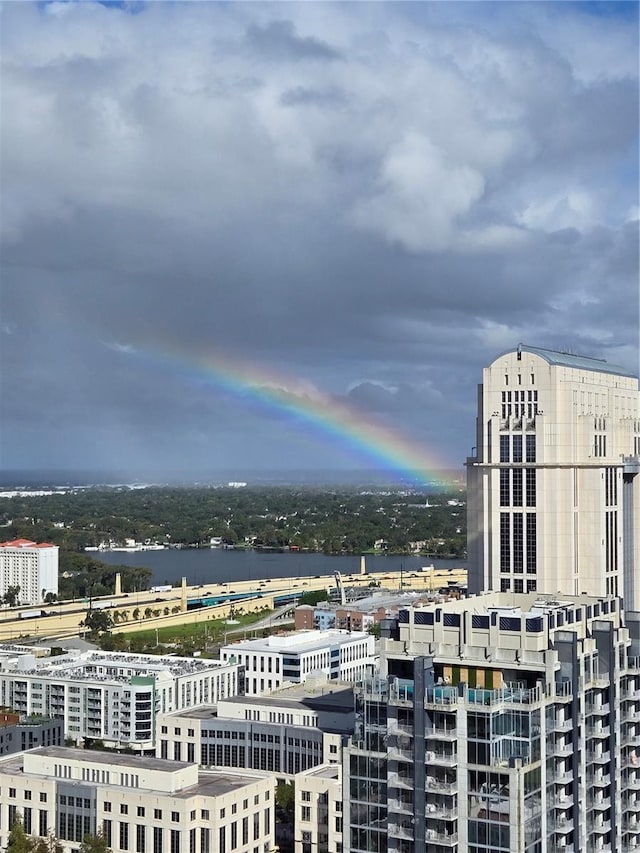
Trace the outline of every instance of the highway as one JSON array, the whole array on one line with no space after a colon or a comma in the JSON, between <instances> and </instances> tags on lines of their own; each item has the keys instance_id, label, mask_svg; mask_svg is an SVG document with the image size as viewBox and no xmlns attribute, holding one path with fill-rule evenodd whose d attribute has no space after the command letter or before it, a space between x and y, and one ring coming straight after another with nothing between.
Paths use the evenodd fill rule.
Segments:
<instances>
[{"instance_id":1,"label":"highway","mask_svg":"<svg viewBox=\"0 0 640 853\"><path fill-rule=\"evenodd\" d=\"M113 616L117 611L119 619L114 628L115 633L130 633L139 630L227 617L231 610L231 602L248 612L267 607L272 610L283 602L282 598L312 590L336 588L336 578L332 575L311 577L292 577L255 580L245 580L184 587L176 587L164 592L143 591L82 601L58 602L52 605L26 606L6 610L0 616L0 642L14 642L24 637L56 639L81 635L84 631L80 624L90 606L100 610L107 604L114 604L107 611ZM342 575L342 583L346 590L371 586L372 594L379 587L391 590L409 589L435 591L452 583L466 583L466 570L429 569L421 572L394 572ZM221 603L217 606L186 610L185 603L199 601L203 599L218 599ZM48 615L29 618L20 618L20 613L40 609Z\"/></svg>"}]
</instances>

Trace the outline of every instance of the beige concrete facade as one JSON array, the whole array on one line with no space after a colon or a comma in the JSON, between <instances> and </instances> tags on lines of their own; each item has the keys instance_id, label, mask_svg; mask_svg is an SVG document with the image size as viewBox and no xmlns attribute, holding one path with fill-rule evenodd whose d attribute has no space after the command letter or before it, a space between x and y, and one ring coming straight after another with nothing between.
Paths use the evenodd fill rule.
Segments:
<instances>
[{"instance_id":1,"label":"beige concrete facade","mask_svg":"<svg viewBox=\"0 0 640 853\"><path fill-rule=\"evenodd\" d=\"M640 567L640 399L637 378L623 369L594 359L523 346L501 355L485 370L479 391L476 448L468 463L468 539L470 592L485 590L522 592L537 591L604 596L622 595L627 609L639 609L640 589L635 577Z\"/></svg>"},{"instance_id":2,"label":"beige concrete facade","mask_svg":"<svg viewBox=\"0 0 640 853\"><path fill-rule=\"evenodd\" d=\"M4 849L13 820L19 812L29 835L44 837L49 830L54 831L67 853L77 850L84 835L102 831L113 853L220 853L232 850L242 853L268 853L274 849L275 813L275 780L266 774L199 771L197 765L156 759L78 750L61 747L46 747L0 760L0 846Z\"/></svg>"},{"instance_id":3,"label":"beige concrete facade","mask_svg":"<svg viewBox=\"0 0 640 853\"><path fill-rule=\"evenodd\" d=\"M343 847L342 776L341 767L334 764L326 764L298 774L295 778L295 816L294 849L295 853L315 853L320 850L329 853L342 853Z\"/></svg>"}]
</instances>

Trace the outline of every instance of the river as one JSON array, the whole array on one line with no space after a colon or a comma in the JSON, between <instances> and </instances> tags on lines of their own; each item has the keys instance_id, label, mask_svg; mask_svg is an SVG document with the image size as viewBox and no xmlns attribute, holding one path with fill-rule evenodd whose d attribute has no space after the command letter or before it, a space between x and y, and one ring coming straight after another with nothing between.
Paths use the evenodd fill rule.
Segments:
<instances>
[{"instance_id":1,"label":"river","mask_svg":"<svg viewBox=\"0 0 640 853\"><path fill-rule=\"evenodd\" d=\"M101 552L90 555L108 564L150 568L153 573L152 581L154 585L169 584L186 577L189 585L226 582L233 580L259 580L263 578L329 575L337 571L344 575L360 573L360 556L338 555L334 556L317 553L288 552L282 553L268 553L251 550L202 549L168 549L157 551L129 552ZM407 571L417 571L420 567L432 564L439 568L466 568L466 561L434 559L418 556L397 556L371 555L366 558L367 572L374 572Z\"/></svg>"}]
</instances>

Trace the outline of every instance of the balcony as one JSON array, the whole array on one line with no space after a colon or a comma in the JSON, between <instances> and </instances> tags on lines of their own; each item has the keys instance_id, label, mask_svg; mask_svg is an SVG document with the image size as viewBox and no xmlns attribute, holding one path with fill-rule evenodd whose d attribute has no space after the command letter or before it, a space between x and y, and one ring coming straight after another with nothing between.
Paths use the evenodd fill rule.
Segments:
<instances>
[{"instance_id":1,"label":"balcony","mask_svg":"<svg viewBox=\"0 0 640 853\"><path fill-rule=\"evenodd\" d=\"M426 730L425 734L425 738L431 740L436 739L438 740L453 741L457 740L458 734L455 728L450 729L442 728L434 728Z\"/></svg>"},{"instance_id":2,"label":"balcony","mask_svg":"<svg viewBox=\"0 0 640 853\"><path fill-rule=\"evenodd\" d=\"M566 719L557 719L551 723L548 730L559 733L571 731L573 728L573 720L570 718Z\"/></svg>"},{"instance_id":3,"label":"balcony","mask_svg":"<svg viewBox=\"0 0 640 853\"><path fill-rule=\"evenodd\" d=\"M588 822L587 827L589 832L595 834L603 834L607 833L611 831L611 820L596 820Z\"/></svg>"},{"instance_id":4,"label":"balcony","mask_svg":"<svg viewBox=\"0 0 640 853\"><path fill-rule=\"evenodd\" d=\"M428 776L426 780L426 788L428 792L433 792L447 794L456 794L458 789L457 782L450 782L446 780Z\"/></svg>"},{"instance_id":5,"label":"balcony","mask_svg":"<svg viewBox=\"0 0 640 853\"><path fill-rule=\"evenodd\" d=\"M594 774L588 777L588 784L589 784L595 787L604 787L608 788L611 784L611 778L609 774Z\"/></svg>"},{"instance_id":6,"label":"balcony","mask_svg":"<svg viewBox=\"0 0 640 853\"><path fill-rule=\"evenodd\" d=\"M414 807L412 798L402 799L388 798L388 810L390 815L393 812L399 812L407 814L414 814Z\"/></svg>"},{"instance_id":7,"label":"balcony","mask_svg":"<svg viewBox=\"0 0 640 853\"><path fill-rule=\"evenodd\" d=\"M573 832L574 828L574 822L572 817L564 815L559 815L555 823L555 833L566 834Z\"/></svg>"},{"instance_id":8,"label":"balcony","mask_svg":"<svg viewBox=\"0 0 640 853\"><path fill-rule=\"evenodd\" d=\"M425 753L426 764L431 765L453 767L457 765L457 754L453 752L435 751L429 751Z\"/></svg>"},{"instance_id":9,"label":"balcony","mask_svg":"<svg viewBox=\"0 0 640 853\"><path fill-rule=\"evenodd\" d=\"M388 735L402 735L411 738L414 734L414 730L412 726L408 726L397 723L395 720L389 720L388 727Z\"/></svg>"},{"instance_id":10,"label":"balcony","mask_svg":"<svg viewBox=\"0 0 640 853\"><path fill-rule=\"evenodd\" d=\"M458 837L457 833L447 834L438 830L428 829L426 830L425 837L428 843L428 849L431 850L433 845L437 845L449 847L457 846L458 841Z\"/></svg>"},{"instance_id":11,"label":"balcony","mask_svg":"<svg viewBox=\"0 0 640 853\"><path fill-rule=\"evenodd\" d=\"M555 757L568 757L572 755L574 751L574 744L570 742L566 743L561 741L557 741L550 750Z\"/></svg>"},{"instance_id":12,"label":"balcony","mask_svg":"<svg viewBox=\"0 0 640 853\"><path fill-rule=\"evenodd\" d=\"M388 776L388 783L390 787L411 790L413 790L414 786L413 776L411 774L392 772L390 772Z\"/></svg>"},{"instance_id":13,"label":"balcony","mask_svg":"<svg viewBox=\"0 0 640 853\"><path fill-rule=\"evenodd\" d=\"M640 833L640 820L634 817L629 818L625 818L623 821L623 830L634 833Z\"/></svg>"},{"instance_id":14,"label":"balcony","mask_svg":"<svg viewBox=\"0 0 640 853\"><path fill-rule=\"evenodd\" d=\"M388 823L388 836L409 840L413 840L414 834L414 826L412 820L400 821L394 821L390 815Z\"/></svg>"},{"instance_id":15,"label":"balcony","mask_svg":"<svg viewBox=\"0 0 640 853\"><path fill-rule=\"evenodd\" d=\"M611 759L611 753L608 751L603 752L595 751L591 751L587 753L587 762L590 762L600 764L605 764L610 763Z\"/></svg>"},{"instance_id":16,"label":"balcony","mask_svg":"<svg viewBox=\"0 0 640 853\"><path fill-rule=\"evenodd\" d=\"M598 723L587 726L586 732L588 737L593 738L606 738L610 736L610 726L605 724Z\"/></svg>"},{"instance_id":17,"label":"balcony","mask_svg":"<svg viewBox=\"0 0 640 853\"><path fill-rule=\"evenodd\" d=\"M405 749L395 746L390 746L387 754L389 759L397 761L413 762L413 753L410 749Z\"/></svg>"},{"instance_id":18,"label":"balcony","mask_svg":"<svg viewBox=\"0 0 640 853\"><path fill-rule=\"evenodd\" d=\"M586 711L587 715L599 715L608 716L610 713L610 703L603 703L598 705L594 704L587 707Z\"/></svg>"},{"instance_id":19,"label":"balcony","mask_svg":"<svg viewBox=\"0 0 640 853\"><path fill-rule=\"evenodd\" d=\"M449 821L457 819L459 814L457 809L448 808L441 804L426 803L425 817L429 820L444 820Z\"/></svg>"},{"instance_id":20,"label":"balcony","mask_svg":"<svg viewBox=\"0 0 640 853\"><path fill-rule=\"evenodd\" d=\"M574 775L572 770L556 770L556 771L548 775L548 780L556 784L560 785L564 785L568 784L573 781Z\"/></svg>"},{"instance_id":21,"label":"balcony","mask_svg":"<svg viewBox=\"0 0 640 853\"><path fill-rule=\"evenodd\" d=\"M555 699L562 701L570 701L573 699L572 686L570 681L560 681L555 683Z\"/></svg>"},{"instance_id":22,"label":"balcony","mask_svg":"<svg viewBox=\"0 0 640 853\"><path fill-rule=\"evenodd\" d=\"M588 808L595 810L606 810L611 808L611 797L607 795L603 796L597 797L588 797Z\"/></svg>"}]
</instances>

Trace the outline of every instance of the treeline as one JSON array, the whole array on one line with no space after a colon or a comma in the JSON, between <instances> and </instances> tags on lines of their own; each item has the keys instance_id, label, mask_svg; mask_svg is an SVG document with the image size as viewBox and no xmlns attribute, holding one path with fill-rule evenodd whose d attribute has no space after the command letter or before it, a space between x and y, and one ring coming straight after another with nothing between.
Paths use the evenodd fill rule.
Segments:
<instances>
[{"instance_id":1,"label":"treeline","mask_svg":"<svg viewBox=\"0 0 640 853\"><path fill-rule=\"evenodd\" d=\"M382 539L384 551L407 552L416 541L424 543L423 553L463 557L466 545L466 511L464 506L450 506L446 500L465 498L460 493L435 495L422 493L281 488L253 488L237 489L213 488L95 488L45 496L21 496L0 499L0 523L4 528L3 539L20 537L52 542L68 552L77 552L88 546L98 546L103 542L124 543L125 539L171 545L206 545L213 536L228 544L243 544L248 540L257 547L293 547L337 553L361 553L373 549Z\"/></svg>"}]
</instances>

